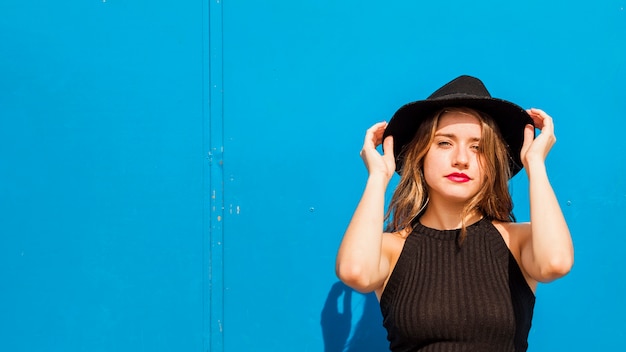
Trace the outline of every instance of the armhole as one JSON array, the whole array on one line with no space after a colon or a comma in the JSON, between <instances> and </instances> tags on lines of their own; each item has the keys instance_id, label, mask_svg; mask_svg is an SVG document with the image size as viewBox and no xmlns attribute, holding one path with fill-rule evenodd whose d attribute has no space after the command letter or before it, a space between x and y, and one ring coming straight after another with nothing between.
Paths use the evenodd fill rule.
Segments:
<instances>
[{"instance_id":1,"label":"armhole","mask_svg":"<svg viewBox=\"0 0 626 352\"><path fill-rule=\"evenodd\" d=\"M393 240L401 241L403 242L397 245L399 248L397 252L390 255L390 269L389 274L383 285L382 289L376 291L377 297L382 307L384 297L388 295L387 293L389 288L390 282L393 286L394 279L393 281L394 274L397 270L398 266L397 264L401 261L408 236L404 237L399 233L385 233L384 236L389 237L396 238Z\"/></svg>"},{"instance_id":2,"label":"armhole","mask_svg":"<svg viewBox=\"0 0 626 352\"><path fill-rule=\"evenodd\" d=\"M536 289L538 284L538 282L530 277L525 271L520 263L521 261L521 247L520 249L518 241L512 241L511 238L511 232L506 229L506 224L501 222L494 223L492 220L493 226L499 234L505 246L507 247L509 254L515 265L510 266L525 280L523 280L530 291L535 296ZM512 249L510 243L515 242L515 248ZM514 222L509 224L515 226ZM517 252L517 255L514 253Z\"/></svg>"}]
</instances>

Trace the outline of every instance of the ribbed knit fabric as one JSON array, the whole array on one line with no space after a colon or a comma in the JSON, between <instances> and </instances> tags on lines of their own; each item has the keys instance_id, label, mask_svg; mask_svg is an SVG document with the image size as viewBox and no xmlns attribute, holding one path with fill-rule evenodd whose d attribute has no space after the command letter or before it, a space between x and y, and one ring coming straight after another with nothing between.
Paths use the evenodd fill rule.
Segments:
<instances>
[{"instance_id":1,"label":"ribbed knit fabric","mask_svg":"<svg viewBox=\"0 0 626 352\"><path fill-rule=\"evenodd\" d=\"M384 325L387 330L391 351L423 351L438 352L475 351L486 352L527 351L527 341L532 319L535 297L527 283L517 263L500 234L489 220L483 219L467 227L467 237L460 246L457 240L460 230L436 230L417 223L413 231L407 238L397 263L382 295L380 303Z\"/></svg>"}]
</instances>

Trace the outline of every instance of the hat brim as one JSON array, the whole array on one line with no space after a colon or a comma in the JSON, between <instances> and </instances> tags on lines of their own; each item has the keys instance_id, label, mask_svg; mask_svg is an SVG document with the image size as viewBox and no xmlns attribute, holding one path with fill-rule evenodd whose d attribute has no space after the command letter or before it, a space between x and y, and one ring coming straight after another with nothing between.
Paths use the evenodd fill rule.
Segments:
<instances>
[{"instance_id":1,"label":"hat brim","mask_svg":"<svg viewBox=\"0 0 626 352\"><path fill-rule=\"evenodd\" d=\"M411 142L420 124L439 110L449 107L468 107L487 114L493 119L508 149L511 177L517 174L523 167L520 154L523 143L525 126L528 124L535 125L527 112L518 105L502 99L481 97L476 97L460 94L456 96L448 96L443 99L420 100L404 105L394 114L385 131L383 139L391 134L394 140L394 154L396 161L396 172L402 173L404 148Z\"/></svg>"}]
</instances>

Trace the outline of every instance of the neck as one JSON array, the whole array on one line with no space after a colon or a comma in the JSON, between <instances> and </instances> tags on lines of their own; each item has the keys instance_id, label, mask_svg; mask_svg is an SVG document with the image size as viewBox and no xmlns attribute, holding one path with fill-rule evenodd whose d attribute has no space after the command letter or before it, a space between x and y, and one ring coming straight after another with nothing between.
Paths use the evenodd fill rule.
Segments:
<instances>
[{"instance_id":1,"label":"neck","mask_svg":"<svg viewBox=\"0 0 626 352\"><path fill-rule=\"evenodd\" d=\"M440 230L449 230L461 228L464 220L467 225L474 223L482 218L482 214L478 211L474 211L467 215L465 219L462 218L463 210L465 204L443 204L430 201L424 213L420 219L420 223L428 227Z\"/></svg>"}]
</instances>

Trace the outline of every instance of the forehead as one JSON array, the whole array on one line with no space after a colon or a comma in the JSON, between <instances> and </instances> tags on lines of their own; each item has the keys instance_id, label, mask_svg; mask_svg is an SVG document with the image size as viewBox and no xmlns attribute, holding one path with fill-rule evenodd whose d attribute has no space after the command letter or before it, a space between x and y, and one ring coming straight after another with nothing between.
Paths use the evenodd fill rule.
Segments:
<instances>
[{"instance_id":1,"label":"forehead","mask_svg":"<svg viewBox=\"0 0 626 352\"><path fill-rule=\"evenodd\" d=\"M449 111L443 113L440 117L437 126L437 132L469 132L481 134L482 129L481 122L478 117L468 113L457 111Z\"/></svg>"}]
</instances>

